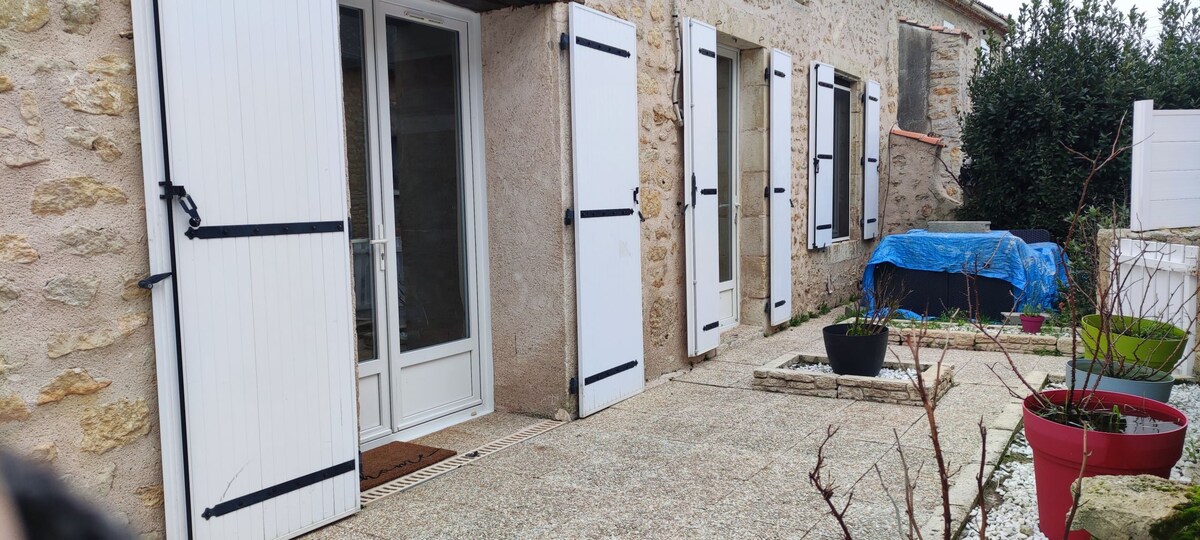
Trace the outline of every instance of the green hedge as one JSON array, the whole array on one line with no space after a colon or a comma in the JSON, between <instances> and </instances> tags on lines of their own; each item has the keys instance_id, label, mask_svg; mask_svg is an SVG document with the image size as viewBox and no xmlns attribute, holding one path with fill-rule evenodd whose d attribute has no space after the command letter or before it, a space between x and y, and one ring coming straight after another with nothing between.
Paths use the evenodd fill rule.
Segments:
<instances>
[{"instance_id":1,"label":"green hedge","mask_svg":"<svg viewBox=\"0 0 1200 540\"><path fill-rule=\"evenodd\" d=\"M1141 99L1155 99L1156 108L1200 108L1200 11L1187 0L1166 0L1159 9L1162 25L1158 45L1145 40L1146 16L1136 11L1121 13L1110 0L1085 0L1077 7L1064 0L1033 0L1022 8L1004 43L992 43L993 57L982 59L970 86L973 109L965 119L963 133L964 151L969 158L960 175L966 202L958 213L958 219L991 220L994 229L1045 228L1062 241L1067 229L1062 217L1074 212L1090 165L1067 151L1067 147L1089 155L1107 155L1124 115L1121 144L1131 144L1132 103ZM1104 208L1128 205L1130 155L1128 151L1094 178L1088 193L1088 204Z\"/></svg>"}]
</instances>

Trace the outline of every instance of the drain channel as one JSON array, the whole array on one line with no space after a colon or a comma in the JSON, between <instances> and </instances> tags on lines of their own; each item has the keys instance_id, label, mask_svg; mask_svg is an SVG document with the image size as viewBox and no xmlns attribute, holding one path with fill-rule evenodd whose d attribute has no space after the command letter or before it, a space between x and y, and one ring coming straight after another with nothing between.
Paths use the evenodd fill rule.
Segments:
<instances>
[{"instance_id":1,"label":"drain channel","mask_svg":"<svg viewBox=\"0 0 1200 540\"><path fill-rule=\"evenodd\" d=\"M361 504L365 506L391 495L398 493L449 472L469 463L549 431L565 423L553 420L544 420L528 427L479 447L471 451L440 462L360 493Z\"/></svg>"}]
</instances>

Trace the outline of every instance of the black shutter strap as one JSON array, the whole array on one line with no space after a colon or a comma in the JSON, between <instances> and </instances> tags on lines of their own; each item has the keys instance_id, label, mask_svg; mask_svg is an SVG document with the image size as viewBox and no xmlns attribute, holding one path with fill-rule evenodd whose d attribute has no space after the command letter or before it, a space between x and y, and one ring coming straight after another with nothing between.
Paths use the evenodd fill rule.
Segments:
<instances>
[{"instance_id":1,"label":"black shutter strap","mask_svg":"<svg viewBox=\"0 0 1200 540\"><path fill-rule=\"evenodd\" d=\"M268 224L217 226L211 226L192 228L185 232L185 236L190 239L209 239L266 236L327 233L334 232L341 232L346 228L343 221L320 221L315 222L278 223Z\"/></svg>"},{"instance_id":2,"label":"black shutter strap","mask_svg":"<svg viewBox=\"0 0 1200 540\"><path fill-rule=\"evenodd\" d=\"M206 520L224 515L303 488L350 472L355 471L355 459L344 462L288 481L283 482L237 498L222 502L205 509L201 516Z\"/></svg>"}]
</instances>

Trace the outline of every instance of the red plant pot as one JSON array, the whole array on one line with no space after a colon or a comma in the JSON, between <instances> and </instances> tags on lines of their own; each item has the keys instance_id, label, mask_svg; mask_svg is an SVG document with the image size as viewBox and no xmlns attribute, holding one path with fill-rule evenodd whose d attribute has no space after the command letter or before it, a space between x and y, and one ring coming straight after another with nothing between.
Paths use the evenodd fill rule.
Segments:
<instances>
[{"instance_id":1,"label":"red plant pot","mask_svg":"<svg viewBox=\"0 0 1200 540\"><path fill-rule=\"evenodd\" d=\"M1153 400L1121 393L1101 391L1087 392L1075 390L1075 400L1090 393L1096 408L1130 407L1156 419L1174 422L1179 428L1167 432L1150 434L1105 433L1089 430L1086 435L1086 450L1090 453L1082 476L1151 474L1168 479L1172 468L1182 455L1188 418L1176 408ZM1040 529L1051 540L1064 540L1063 529L1067 514L1072 504L1071 486L1079 476L1084 453L1084 430L1055 422L1038 416L1034 411L1040 403L1031 395L1024 400L1024 420L1026 437L1032 449ZM1042 394L1053 404L1066 404L1069 390L1048 390ZM1091 538L1086 531L1073 531L1066 540L1085 540Z\"/></svg>"},{"instance_id":2,"label":"red plant pot","mask_svg":"<svg viewBox=\"0 0 1200 540\"><path fill-rule=\"evenodd\" d=\"M1022 330L1025 333L1035 334L1041 331L1041 329L1045 320L1045 316L1038 315L1034 316L1020 315L1020 319Z\"/></svg>"}]
</instances>

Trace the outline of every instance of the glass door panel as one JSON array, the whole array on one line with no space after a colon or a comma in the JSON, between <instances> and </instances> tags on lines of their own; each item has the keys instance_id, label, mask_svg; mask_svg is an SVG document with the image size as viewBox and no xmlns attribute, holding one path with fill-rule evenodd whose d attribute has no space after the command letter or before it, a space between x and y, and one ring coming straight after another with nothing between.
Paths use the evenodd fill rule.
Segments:
<instances>
[{"instance_id":1,"label":"glass door panel","mask_svg":"<svg viewBox=\"0 0 1200 540\"><path fill-rule=\"evenodd\" d=\"M380 215L373 146L373 135L377 127L372 104L373 69L368 6L340 6L341 63L344 107L348 190L350 199L349 224L357 347L359 391L360 439L365 441L392 433L390 368L386 353L387 335L386 301L381 280L386 266L386 237Z\"/></svg>"},{"instance_id":2,"label":"glass door panel","mask_svg":"<svg viewBox=\"0 0 1200 540\"><path fill-rule=\"evenodd\" d=\"M390 119L391 186L394 209L396 271L400 351L411 351L470 337L466 229L464 214L464 189L459 32L394 17L386 17L388 111Z\"/></svg>"},{"instance_id":3,"label":"glass door panel","mask_svg":"<svg viewBox=\"0 0 1200 540\"><path fill-rule=\"evenodd\" d=\"M722 327L736 324L738 316L737 271L738 262L737 231L738 195L736 187L737 177L737 116L736 111L738 51L720 47L717 58L717 109L718 155L718 219L719 321Z\"/></svg>"}]
</instances>

